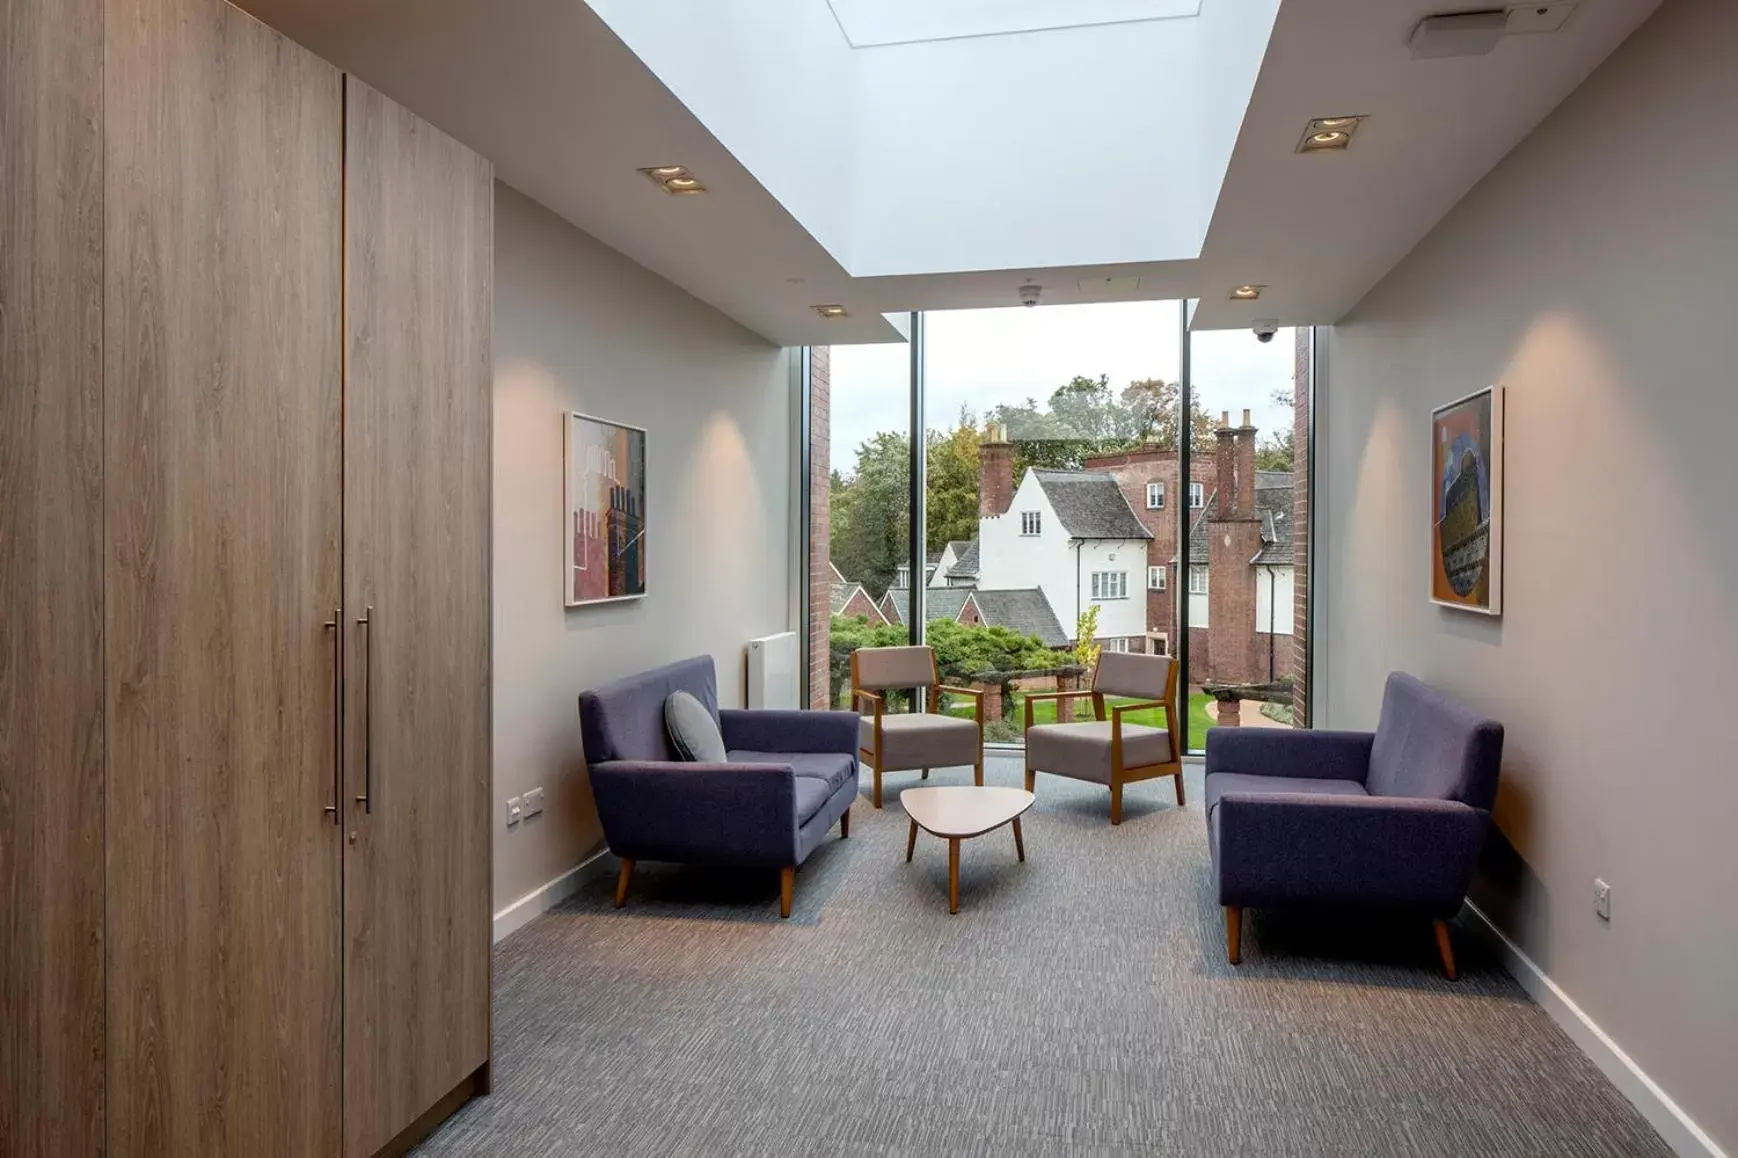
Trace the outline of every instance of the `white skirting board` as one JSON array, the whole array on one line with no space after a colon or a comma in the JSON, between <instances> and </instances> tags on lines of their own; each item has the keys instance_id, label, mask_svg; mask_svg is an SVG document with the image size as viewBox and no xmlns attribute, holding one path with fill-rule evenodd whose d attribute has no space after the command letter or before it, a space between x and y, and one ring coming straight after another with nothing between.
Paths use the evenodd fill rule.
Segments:
<instances>
[{"instance_id":1,"label":"white skirting board","mask_svg":"<svg viewBox=\"0 0 1738 1158\"><path fill-rule=\"evenodd\" d=\"M493 916L492 942L498 944L508 936L577 892L583 884L600 877L613 876L618 870L619 860L607 851L603 850L507 905Z\"/></svg>"},{"instance_id":2,"label":"white skirting board","mask_svg":"<svg viewBox=\"0 0 1738 1158\"><path fill-rule=\"evenodd\" d=\"M1688 1158L1728 1158L1727 1153L1568 996L1548 975L1502 932L1480 908L1469 900L1466 904L1470 930L1485 935L1493 943L1505 968L1635 1107L1678 1155Z\"/></svg>"}]
</instances>

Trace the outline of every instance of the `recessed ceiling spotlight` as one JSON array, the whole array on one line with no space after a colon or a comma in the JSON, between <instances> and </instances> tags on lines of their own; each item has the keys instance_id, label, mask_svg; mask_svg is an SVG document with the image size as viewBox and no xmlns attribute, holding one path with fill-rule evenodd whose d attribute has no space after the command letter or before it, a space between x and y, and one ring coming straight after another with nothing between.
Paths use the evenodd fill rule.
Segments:
<instances>
[{"instance_id":1,"label":"recessed ceiling spotlight","mask_svg":"<svg viewBox=\"0 0 1738 1158\"><path fill-rule=\"evenodd\" d=\"M1257 284L1245 284L1233 288L1229 294L1229 299L1237 301L1253 301L1260 297L1265 285Z\"/></svg>"},{"instance_id":2,"label":"recessed ceiling spotlight","mask_svg":"<svg viewBox=\"0 0 1738 1158\"><path fill-rule=\"evenodd\" d=\"M706 192L706 188L685 166L675 165L641 168L639 171L666 192L673 195L697 194Z\"/></svg>"},{"instance_id":3,"label":"recessed ceiling spotlight","mask_svg":"<svg viewBox=\"0 0 1738 1158\"><path fill-rule=\"evenodd\" d=\"M1362 115L1316 118L1309 122L1297 147L1297 153L1345 150L1366 118Z\"/></svg>"},{"instance_id":4,"label":"recessed ceiling spotlight","mask_svg":"<svg viewBox=\"0 0 1738 1158\"><path fill-rule=\"evenodd\" d=\"M828 319L836 319L848 317L848 313L844 305L834 304L813 305L812 307L821 317Z\"/></svg>"}]
</instances>

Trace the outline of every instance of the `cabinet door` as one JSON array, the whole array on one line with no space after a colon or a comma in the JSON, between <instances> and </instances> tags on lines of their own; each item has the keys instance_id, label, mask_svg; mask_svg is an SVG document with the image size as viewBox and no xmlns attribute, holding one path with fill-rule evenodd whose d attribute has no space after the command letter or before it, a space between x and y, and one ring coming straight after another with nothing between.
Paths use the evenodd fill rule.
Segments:
<instances>
[{"instance_id":1,"label":"cabinet door","mask_svg":"<svg viewBox=\"0 0 1738 1158\"><path fill-rule=\"evenodd\" d=\"M102 983L102 345L101 0L11 0L0 11L0 890L0 1154L90 1155L101 1152L103 1056Z\"/></svg>"},{"instance_id":2,"label":"cabinet door","mask_svg":"<svg viewBox=\"0 0 1738 1158\"><path fill-rule=\"evenodd\" d=\"M107 0L105 398L106 403L108 1092L110 1150L114 1155L334 1154L340 1142L340 814L324 811L335 802L337 628L327 630L340 596L341 442L341 74L304 50L219 0Z\"/></svg>"},{"instance_id":3,"label":"cabinet door","mask_svg":"<svg viewBox=\"0 0 1738 1158\"><path fill-rule=\"evenodd\" d=\"M353 78L347 78L345 560L351 696L345 879L345 1152L371 1155L484 1065L489 1056L490 888L490 515L492 176L487 162Z\"/></svg>"}]
</instances>

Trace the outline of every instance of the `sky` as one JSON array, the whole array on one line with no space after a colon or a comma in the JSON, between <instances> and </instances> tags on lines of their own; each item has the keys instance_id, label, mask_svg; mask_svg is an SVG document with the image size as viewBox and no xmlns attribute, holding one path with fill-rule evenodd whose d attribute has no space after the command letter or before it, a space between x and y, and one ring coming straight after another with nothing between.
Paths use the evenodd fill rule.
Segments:
<instances>
[{"instance_id":1,"label":"sky","mask_svg":"<svg viewBox=\"0 0 1738 1158\"><path fill-rule=\"evenodd\" d=\"M1147 377L1176 382L1180 374L1180 329L1177 302L1137 302L927 312L926 415L929 427L953 429L963 406L970 408L981 425L984 412L996 404L1036 399L1041 409L1051 392L1077 376L1107 375L1115 388ZM1262 437L1293 420L1290 410L1273 404L1273 391L1290 388L1294 354L1292 330L1285 329L1264 345L1247 330L1196 333L1192 380L1203 406L1212 414L1227 410L1239 421L1241 409L1250 408ZM831 347L831 466L846 475L854 468L857 445L881 430L904 430L908 423L909 346L898 344Z\"/></svg>"}]
</instances>

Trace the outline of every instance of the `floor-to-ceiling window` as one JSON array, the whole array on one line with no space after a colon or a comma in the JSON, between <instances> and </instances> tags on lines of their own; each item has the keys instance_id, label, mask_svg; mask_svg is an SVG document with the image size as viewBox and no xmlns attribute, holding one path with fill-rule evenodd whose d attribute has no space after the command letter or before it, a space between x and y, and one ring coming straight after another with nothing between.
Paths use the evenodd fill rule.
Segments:
<instances>
[{"instance_id":1,"label":"floor-to-ceiling window","mask_svg":"<svg viewBox=\"0 0 1738 1158\"><path fill-rule=\"evenodd\" d=\"M1191 488L1186 560L1179 558L1188 605L1187 683L1191 697L1190 748L1202 748L1207 726L1301 726L1306 724L1308 592L1310 330L1282 328L1257 332L1246 330L1194 332L1190 336Z\"/></svg>"},{"instance_id":2,"label":"floor-to-ceiling window","mask_svg":"<svg viewBox=\"0 0 1738 1158\"><path fill-rule=\"evenodd\" d=\"M842 706L851 648L921 638L934 645L945 680L985 691L991 742L1020 742L1026 694L1082 680L1101 648L1188 658L1183 682L1190 748L1199 749L1209 725L1278 726L1307 723L1308 331L1280 330L1264 343L1248 331L1187 334L1182 303L1171 301L935 312L913 320L922 344L832 348L811 399L828 425L827 518L811 532L825 537L832 558L828 598L828 701ZM1035 722L1055 720L1055 702L1035 703ZM912 556L913 520L919 515L924 542ZM922 416L921 447L912 442L918 414ZM965 700L944 709L971 712Z\"/></svg>"}]
</instances>

